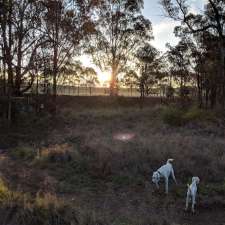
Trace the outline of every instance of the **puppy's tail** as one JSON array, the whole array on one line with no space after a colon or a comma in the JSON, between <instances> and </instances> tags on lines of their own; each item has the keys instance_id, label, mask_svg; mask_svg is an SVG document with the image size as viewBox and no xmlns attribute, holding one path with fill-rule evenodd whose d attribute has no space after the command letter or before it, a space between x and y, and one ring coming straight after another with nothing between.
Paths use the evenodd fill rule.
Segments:
<instances>
[{"instance_id":1,"label":"puppy's tail","mask_svg":"<svg viewBox=\"0 0 225 225\"><path fill-rule=\"evenodd\" d=\"M168 158L167 163L170 163L174 161L174 159L169 159Z\"/></svg>"}]
</instances>

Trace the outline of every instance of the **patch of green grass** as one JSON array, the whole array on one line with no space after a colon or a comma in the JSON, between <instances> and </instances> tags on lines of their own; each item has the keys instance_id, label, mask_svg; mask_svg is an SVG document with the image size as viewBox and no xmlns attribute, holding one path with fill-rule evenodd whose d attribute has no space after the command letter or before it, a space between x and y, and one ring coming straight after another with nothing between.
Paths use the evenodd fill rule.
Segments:
<instances>
[{"instance_id":1,"label":"patch of green grass","mask_svg":"<svg viewBox=\"0 0 225 225\"><path fill-rule=\"evenodd\" d=\"M169 106L171 107L167 107L162 110L162 118L163 122L169 125L174 126L182 126L186 124L191 122L202 121L213 121L215 120L215 116L213 113L213 112L197 108L198 107L193 107L188 109L187 111L179 109L177 106Z\"/></svg>"},{"instance_id":2,"label":"patch of green grass","mask_svg":"<svg viewBox=\"0 0 225 225\"><path fill-rule=\"evenodd\" d=\"M194 108L190 108L187 112L184 113L183 117L186 122L187 124L187 122L200 121L213 121L214 117L214 114L210 111L208 109L208 111L201 109L200 109L196 107L192 107Z\"/></svg>"},{"instance_id":3,"label":"patch of green grass","mask_svg":"<svg viewBox=\"0 0 225 225\"><path fill-rule=\"evenodd\" d=\"M36 152L33 147L27 146L19 146L15 148L10 151L9 154L13 159L18 160L33 160L36 156Z\"/></svg>"}]
</instances>

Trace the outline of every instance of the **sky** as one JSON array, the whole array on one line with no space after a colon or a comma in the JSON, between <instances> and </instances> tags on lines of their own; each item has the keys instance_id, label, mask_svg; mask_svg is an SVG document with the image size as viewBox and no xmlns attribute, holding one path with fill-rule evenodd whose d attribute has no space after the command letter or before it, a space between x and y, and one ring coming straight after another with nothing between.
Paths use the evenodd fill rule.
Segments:
<instances>
[{"instance_id":1,"label":"sky","mask_svg":"<svg viewBox=\"0 0 225 225\"><path fill-rule=\"evenodd\" d=\"M165 44L168 43L175 46L178 41L178 38L175 37L173 31L175 26L179 25L179 23L171 19L165 17L164 14L162 6L159 4L159 0L144 0L144 4L143 15L147 18L152 22L153 31L154 39L152 43L156 48L163 52L167 51L166 50ZM189 0L189 5L190 3L191 10L193 13L197 13L203 9L204 2L206 2L206 0Z\"/></svg>"}]
</instances>

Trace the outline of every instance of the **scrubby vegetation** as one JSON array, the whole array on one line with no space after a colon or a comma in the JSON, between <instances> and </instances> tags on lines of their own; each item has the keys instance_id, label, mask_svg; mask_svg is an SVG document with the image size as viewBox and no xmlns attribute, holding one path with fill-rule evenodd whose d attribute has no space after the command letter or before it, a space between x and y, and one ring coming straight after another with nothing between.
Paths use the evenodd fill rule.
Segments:
<instances>
[{"instance_id":1,"label":"scrubby vegetation","mask_svg":"<svg viewBox=\"0 0 225 225\"><path fill-rule=\"evenodd\" d=\"M29 224L40 225L65 225L78 224L78 218L76 212L72 207L61 200L57 199L57 197L53 195L45 193L44 195L40 196L38 194L34 197L33 197L26 193L11 191L3 181L4 180L0 180L0 199L1 205L0 209L1 217L1 224L14 224L25 225Z\"/></svg>"},{"instance_id":2,"label":"scrubby vegetation","mask_svg":"<svg viewBox=\"0 0 225 225\"><path fill-rule=\"evenodd\" d=\"M207 223L207 214L216 215L217 219L214 224L219 224L223 219L225 184L224 176L225 164L225 157L224 124L222 118L214 119L214 113L208 112L191 107L184 110L174 105L164 106L156 104L146 105L143 109L122 104L120 99L116 108L107 107L106 101L103 107L99 106L85 111L89 104L81 101L79 108L72 101L61 108L56 117L52 118L51 127L36 143L33 134L39 130L39 125L35 125L30 121L33 130L30 136L22 125L18 130L26 136L25 140L9 133L1 133L1 136L7 135L9 141L15 138L19 144L8 148L2 152L0 168L2 172L2 176L9 185L10 189L1 184L1 201L5 202L2 207L2 214L9 207L12 214L12 221L5 222L7 225L20 218L23 224L31 224L33 220L40 224L135 224L171 224L175 222L181 225L185 224L185 217L189 217L188 224L194 224L188 214L183 214L186 186L192 176L197 175L202 179L200 183L197 209L199 213L196 217L201 225ZM163 183L158 193L152 184L151 179L152 172L168 159L166 158L175 158L174 166L178 183L177 187L173 183L169 186L170 192L167 198L163 193ZM125 140L115 138L120 134L132 134L130 139ZM46 123L42 123L47 130L49 117L46 117ZM155 217L155 210L161 215L160 219ZM177 123L178 114L184 123ZM158 212L157 207L162 208L166 213ZM15 203L20 210L14 210ZM20 196L13 198L4 196Z\"/></svg>"},{"instance_id":3,"label":"scrubby vegetation","mask_svg":"<svg viewBox=\"0 0 225 225\"><path fill-rule=\"evenodd\" d=\"M165 107L162 112L162 118L165 123L170 125L173 126L180 126L185 125L189 123L204 122L211 122L216 121L217 115L213 112L209 110L206 110L200 109L196 107L186 108L182 108L176 107L176 105L173 106Z\"/></svg>"}]
</instances>

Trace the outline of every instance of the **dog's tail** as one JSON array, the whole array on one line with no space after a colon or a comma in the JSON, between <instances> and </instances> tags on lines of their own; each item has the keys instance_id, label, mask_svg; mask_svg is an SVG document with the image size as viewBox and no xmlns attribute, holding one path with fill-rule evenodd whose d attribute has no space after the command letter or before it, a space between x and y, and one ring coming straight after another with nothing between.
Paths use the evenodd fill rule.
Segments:
<instances>
[{"instance_id":1,"label":"dog's tail","mask_svg":"<svg viewBox=\"0 0 225 225\"><path fill-rule=\"evenodd\" d=\"M170 163L174 161L174 159L169 159L168 158L167 163Z\"/></svg>"}]
</instances>

